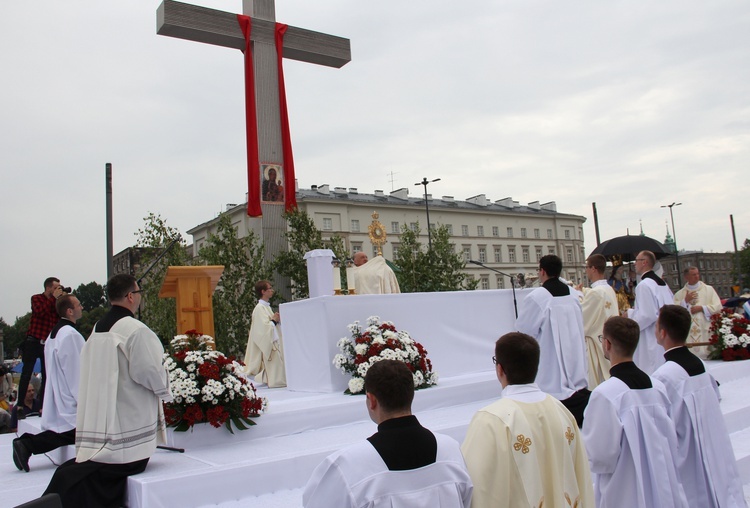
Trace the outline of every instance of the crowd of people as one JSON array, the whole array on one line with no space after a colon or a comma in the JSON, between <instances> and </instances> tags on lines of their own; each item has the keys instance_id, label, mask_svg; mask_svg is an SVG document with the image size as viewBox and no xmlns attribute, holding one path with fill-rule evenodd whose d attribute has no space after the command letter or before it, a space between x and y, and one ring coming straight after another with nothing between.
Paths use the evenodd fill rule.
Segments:
<instances>
[{"instance_id":1,"label":"crowd of people","mask_svg":"<svg viewBox=\"0 0 750 508\"><path fill-rule=\"evenodd\" d=\"M697 270L689 267L686 287L675 295L654 271L655 256L647 250L636 255L635 307L620 312L615 292L605 278L606 260L597 254L585 260L590 287L578 291L561 281L562 261L552 254L539 259L539 285L522 300L515 330L497 339L492 358L503 395L498 400L476 412L461 443L423 427L412 411L414 379L404 362L386 359L371 366L364 379L367 415L378 425L375 435L330 455L313 472L302 495L304 507L545 507L746 507L743 489L720 407L719 386L687 344L706 341L704 321L716 311L711 287L700 282ZM128 476L144 471L164 430L162 402L171 400L160 340L148 327L133 317L141 302L141 290L132 275L118 275L109 280L106 288L111 307L86 341L74 327L83 309L75 296L54 290L55 278L41 296L52 302L58 317L41 342L46 369L41 398L35 398L33 385L19 394L27 411L39 410L34 401L44 400L40 434L23 434L12 442L15 467L28 473L30 456L75 443L77 456L57 468L42 498L62 501L63 506L121 506ZM279 314L269 306L274 290L269 281L260 281L254 286L259 302L253 314L247 353L247 373L272 388L286 385ZM25 346L35 349L39 323Z\"/></svg>"}]
</instances>

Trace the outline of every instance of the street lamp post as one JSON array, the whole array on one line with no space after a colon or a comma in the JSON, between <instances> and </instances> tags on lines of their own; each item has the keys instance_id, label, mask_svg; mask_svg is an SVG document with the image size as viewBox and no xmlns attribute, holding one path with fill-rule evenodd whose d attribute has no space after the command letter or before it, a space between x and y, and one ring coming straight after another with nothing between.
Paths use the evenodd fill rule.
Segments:
<instances>
[{"instance_id":1,"label":"street lamp post","mask_svg":"<svg viewBox=\"0 0 750 508\"><path fill-rule=\"evenodd\" d=\"M426 212L427 221L428 243L428 252L431 252L431 233L430 228L429 209L427 195L427 184L435 182L442 180L439 178L428 181L425 176L422 181L414 184L415 186L424 185L424 197Z\"/></svg>"},{"instance_id":2,"label":"street lamp post","mask_svg":"<svg viewBox=\"0 0 750 508\"><path fill-rule=\"evenodd\" d=\"M674 202L668 205L662 205L661 208L669 208L672 227L672 232L674 243L675 253L676 265L678 280L678 289L682 286L681 281L681 272L680 272L678 248L676 238L676 233L674 224L673 211L673 207L682 205L683 204Z\"/></svg>"}]
</instances>

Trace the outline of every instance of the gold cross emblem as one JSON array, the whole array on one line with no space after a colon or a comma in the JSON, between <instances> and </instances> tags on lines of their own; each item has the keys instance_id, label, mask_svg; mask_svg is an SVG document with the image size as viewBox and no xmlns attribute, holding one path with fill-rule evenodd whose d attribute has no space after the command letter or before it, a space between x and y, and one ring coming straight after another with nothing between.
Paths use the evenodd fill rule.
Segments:
<instances>
[{"instance_id":1,"label":"gold cross emblem","mask_svg":"<svg viewBox=\"0 0 750 508\"><path fill-rule=\"evenodd\" d=\"M607 301L606 303L605 301L605 307L606 309L610 309L611 307L611 302Z\"/></svg>"},{"instance_id":2,"label":"gold cross emblem","mask_svg":"<svg viewBox=\"0 0 750 508\"><path fill-rule=\"evenodd\" d=\"M569 446L574 438L574 433L573 433L571 428L569 427L567 427L567 432L566 430L565 436L568 441L569 444Z\"/></svg>"},{"instance_id":3,"label":"gold cross emblem","mask_svg":"<svg viewBox=\"0 0 750 508\"><path fill-rule=\"evenodd\" d=\"M531 446L532 442L530 438L526 438L522 433L517 436L517 441L513 446L515 451L520 451L524 454L528 454L530 450L529 447Z\"/></svg>"}]
</instances>

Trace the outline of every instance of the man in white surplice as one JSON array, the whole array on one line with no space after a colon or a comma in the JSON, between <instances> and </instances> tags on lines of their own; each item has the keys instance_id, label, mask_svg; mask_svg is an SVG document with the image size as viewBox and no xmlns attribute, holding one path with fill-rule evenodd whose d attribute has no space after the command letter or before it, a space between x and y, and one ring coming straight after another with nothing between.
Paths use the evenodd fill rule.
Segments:
<instances>
[{"instance_id":1,"label":"man in white surplice","mask_svg":"<svg viewBox=\"0 0 750 508\"><path fill-rule=\"evenodd\" d=\"M472 508L506 508L594 506L592 485L586 453L577 424L572 414L556 399L542 392L534 382L539 365L540 347L536 340L525 334L513 332L503 335L496 343L494 360L496 367L496 374L503 388L502 398L478 411L472 419L461 449L474 485Z\"/></svg>"},{"instance_id":2,"label":"man in white surplice","mask_svg":"<svg viewBox=\"0 0 750 508\"><path fill-rule=\"evenodd\" d=\"M400 288L394 272L388 265L382 256L377 256L370 261L365 253L361 251L354 254L353 259L355 266L354 272L356 294L385 294L400 293Z\"/></svg>"},{"instance_id":3,"label":"man in white surplice","mask_svg":"<svg viewBox=\"0 0 750 508\"><path fill-rule=\"evenodd\" d=\"M650 377L633 363L633 354L638 344L640 332L636 321L616 315L605 322L602 343L605 355L611 362L610 377L592 392L586 411L586 424L583 430L583 437L589 459L598 508L638 507L643 508L687 508L687 502L677 469L677 437L674 425L669 415L669 401L664 384Z\"/></svg>"},{"instance_id":4,"label":"man in white surplice","mask_svg":"<svg viewBox=\"0 0 750 508\"><path fill-rule=\"evenodd\" d=\"M74 445L80 368L80 353L86 341L74 326L82 316L83 309L77 297L65 293L55 301L55 306L60 319L51 332L45 343L44 349L46 369L46 386L44 394L44 409L41 420L42 433L34 434L24 433L20 438L14 439L12 446L14 463L18 469L29 471L28 463L30 455L43 454L63 446Z\"/></svg>"},{"instance_id":5,"label":"man in white surplice","mask_svg":"<svg viewBox=\"0 0 750 508\"><path fill-rule=\"evenodd\" d=\"M678 441L678 468L685 491L693 506L708 508L746 507L742 483L738 471L733 449L719 404L718 388L714 379L706 371L702 361L685 346L693 323L690 314L684 307L676 305L663 306L656 325L656 339L665 350L666 362L652 376L665 384L671 404L669 414L675 423Z\"/></svg>"},{"instance_id":6,"label":"man in white surplice","mask_svg":"<svg viewBox=\"0 0 750 508\"><path fill-rule=\"evenodd\" d=\"M711 316L722 310L722 303L715 289L700 280L700 273L697 267L689 267L683 271L687 281L686 285L674 295L674 303L686 307L692 316L692 325L687 342L709 342L710 336ZM707 357L707 346L701 346L692 348L693 353L703 358Z\"/></svg>"},{"instance_id":7,"label":"man in white surplice","mask_svg":"<svg viewBox=\"0 0 750 508\"><path fill-rule=\"evenodd\" d=\"M595 254L586 259L586 274L591 284L590 288L583 288L582 310L586 343L588 366L588 387L591 391L602 382L609 378L610 363L604 356L601 344L598 338L602 333L604 322L610 317L618 315L618 308L617 297L612 287L608 284L604 274L606 267L606 258L599 254Z\"/></svg>"},{"instance_id":8,"label":"man in white surplice","mask_svg":"<svg viewBox=\"0 0 750 508\"><path fill-rule=\"evenodd\" d=\"M653 373L664 361L661 347L657 344L655 336L655 326L660 308L664 305L673 304L673 295L667 284L653 272L653 268L656 262L654 254L649 251L641 251L637 256L635 262L636 273L641 276L641 282L635 287L635 307L623 312L622 315L636 321L640 328L640 338L633 358L637 366L648 374Z\"/></svg>"},{"instance_id":9,"label":"man in white surplice","mask_svg":"<svg viewBox=\"0 0 750 508\"><path fill-rule=\"evenodd\" d=\"M433 433L422 426L411 412L411 405L414 395L414 378L404 362L393 360L383 360L372 365L365 376L365 401L370 418L378 425L378 432L365 441L351 445L328 456L313 472L305 488L302 501L305 508L469 508L472 494L472 485L458 443L451 437Z\"/></svg>"},{"instance_id":10,"label":"man in white surplice","mask_svg":"<svg viewBox=\"0 0 750 508\"><path fill-rule=\"evenodd\" d=\"M539 280L542 286L529 293L522 302L516 324L517 330L533 337L539 342L541 353L539 371L536 382L540 389L561 401L576 418L579 427L583 425L583 412L589 397L584 332L581 307L577 297L571 293L571 288L559 279L562 268L562 261L556 255L546 255L541 258L539 264Z\"/></svg>"},{"instance_id":11,"label":"man in white surplice","mask_svg":"<svg viewBox=\"0 0 750 508\"><path fill-rule=\"evenodd\" d=\"M274 293L274 289L268 280L260 280L255 285L255 293L258 298L258 302L252 314L252 320L245 357L245 372L249 375L256 375L256 382L266 383L269 388L286 387L286 380L282 337L280 327L280 314L272 310L270 300Z\"/></svg>"}]
</instances>

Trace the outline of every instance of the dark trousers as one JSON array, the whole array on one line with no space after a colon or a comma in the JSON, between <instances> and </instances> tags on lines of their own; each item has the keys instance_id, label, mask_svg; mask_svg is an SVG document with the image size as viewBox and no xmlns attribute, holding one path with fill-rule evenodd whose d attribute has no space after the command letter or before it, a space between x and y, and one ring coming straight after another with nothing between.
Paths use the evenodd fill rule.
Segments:
<instances>
[{"instance_id":1,"label":"dark trousers","mask_svg":"<svg viewBox=\"0 0 750 508\"><path fill-rule=\"evenodd\" d=\"M62 433L58 433L50 430L44 431L37 434L24 433L19 439L23 441L33 455L43 454L61 447L75 444L75 429L70 430Z\"/></svg>"},{"instance_id":2,"label":"dark trousers","mask_svg":"<svg viewBox=\"0 0 750 508\"><path fill-rule=\"evenodd\" d=\"M149 458L125 464L111 464L88 461L77 463L72 458L57 468L44 494L56 493L60 496L64 508L96 507L106 508L124 506L128 476L134 475L145 471Z\"/></svg>"},{"instance_id":3,"label":"dark trousers","mask_svg":"<svg viewBox=\"0 0 750 508\"><path fill-rule=\"evenodd\" d=\"M584 412L589 400L591 393L588 389L583 389L576 392L569 398L561 401L561 402L572 414L576 420L579 428L583 428Z\"/></svg>"},{"instance_id":4,"label":"dark trousers","mask_svg":"<svg viewBox=\"0 0 750 508\"><path fill-rule=\"evenodd\" d=\"M40 358L41 367L42 381L39 392L36 396L39 401L43 403L43 397L46 379L46 374L44 354L44 346L41 341L28 335L23 345L22 358L23 366L19 384L17 398L18 401L24 401L25 396L33 371L34 366L37 358Z\"/></svg>"}]
</instances>

